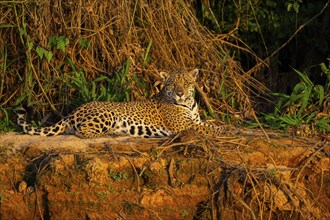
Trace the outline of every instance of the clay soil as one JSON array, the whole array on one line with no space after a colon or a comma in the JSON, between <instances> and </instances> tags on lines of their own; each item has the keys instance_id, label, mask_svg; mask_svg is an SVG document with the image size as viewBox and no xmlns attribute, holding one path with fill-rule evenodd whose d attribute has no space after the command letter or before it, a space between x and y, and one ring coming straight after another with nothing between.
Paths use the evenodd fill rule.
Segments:
<instances>
[{"instance_id":1,"label":"clay soil","mask_svg":"<svg viewBox=\"0 0 330 220\"><path fill-rule=\"evenodd\" d=\"M271 137L268 141L264 135L250 136L232 136L207 139L198 135L191 131L185 131L176 137L165 139L147 139L123 137L113 137L94 139L80 139L71 135L62 135L54 137L32 136L10 133L0 135L0 219L174 219L330 219L330 194L329 159L330 151L328 138Z\"/></svg>"}]
</instances>

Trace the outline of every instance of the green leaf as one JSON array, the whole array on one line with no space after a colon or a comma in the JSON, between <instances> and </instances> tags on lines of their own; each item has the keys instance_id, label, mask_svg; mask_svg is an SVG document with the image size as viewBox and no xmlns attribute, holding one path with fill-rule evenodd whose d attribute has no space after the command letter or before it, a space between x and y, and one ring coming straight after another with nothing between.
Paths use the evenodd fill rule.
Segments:
<instances>
[{"instance_id":1,"label":"green leaf","mask_svg":"<svg viewBox=\"0 0 330 220\"><path fill-rule=\"evenodd\" d=\"M122 69L122 75L118 77L121 79L120 82L121 87L124 83L125 78L128 72L129 72L130 65L130 61L129 58L126 62L125 68Z\"/></svg>"},{"instance_id":2,"label":"green leaf","mask_svg":"<svg viewBox=\"0 0 330 220\"><path fill-rule=\"evenodd\" d=\"M292 8L292 3L288 3L287 7L287 11L290 12Z\"/></svg>"},{"instance_id":3,"label":"green leaf","mask_svg":"<svg viewBox=\"0 0 330 220\"><path fill-rule=\"evenodd\" d=\"M59 36L58 38L57 36L57 49L59 49L63 51L64 52L65 52L65 48L69 43L69 39L63 36Z\"/></svg>"},{"instance_id":4,"label":"green leaf","mask_svg":"<svg viewBox=\"0 0 330 220\"><path fill-rule=\"evenodd\" d=\"M24 93L19 97L17 98L14 104L14 106L16 106L20 104L21 102L22 104L22 101L26 98L26 94Z\"/></svg>"},{"instance_id":5,"label":"green leaf","mask_svg":"<svg viewBox=\"0 0 330 220\"><path fill-rule=\"evenodd\" d=\"M72 59L68 58L67 59L70 64L70 65L74 72L76 72L77 71L75 65L74 61Z\"/></svg>"},{"instance_id":6,"label":"green leaf","mask_svg":"<svg viewBox=\"0 0 330 220\"><path fill-rule=\"evenodd\" d=\"M293 8L296 14L297 13L299 12L299 3L298 2L294 2L292 8L293 6Z\"/></svg>"},{"instance_id":7,"label":"green leaf","mask_svg":"<svg viewBox=\"0 0 330 220\"><path fill-rule=\"evenodd\" d=\"M25 29L24 29L20 27L19 30L20 36L23 36L25 33Z\"/></svg>"},{"instance_id":8,"label":"green leaf","mask_svg":"<svg viewBox=\"0 0 330 220\"><path fill-rule=\"evenodd\" d=\"M48 62L50 62L51 58L52 60L53 55L52 51L50 51L44 50L43 52Z\"/></svg>"},{"instance_id":9,"label":"green leaf","mask_svg":"<svg viewBox=\"0 0 330 220\"><path fill-rule=\"evenodd\" d=\"M69 43L69 39L64 36L52 36L49 41L49 46L52 47L56 46L56 48L63 51L64 52L65 52L65 48Z\"/></svg>"},{"instance_id":10,"label":"green leaf","mask_svg":"<svg viewBox=\"0 0 330 220\"><path fill-rule=\"evenodd\" d=\"M152 38L148 44L144 58L144 62L149 63L151 58L150 57L150 53L149 55L152 44Z\"/></svg>"},{"instance_id":11,"label":"green leaf","mask_svg":"<svg viewBox=\"0 0 330 220\"><path fill-rule=\"evenodd\" d=\"M314 89L318 95L319 102L319 106L321 107L324 99L324 94L325 94L323 86L319 85L316 85L314 88Z\"/></svg>"},{"instance_id":12,"label":"green leaf","mask_svg":"<svg viewBox=\"0 0 330 220\"><path fill-rule=\"evenodd\" d=\"M327 68L325 64L326 63L321 63L320 65L322 72L326 73L330 72L330 69Z\"/></svg>"},{"instance_id":13,"label":"green leaf","mask_svg":"<svg viewBox=\"0 0 330 220\"><path fill-rule=\"evenodd\" d=\"M64 53L65 51L65 49L66 45L64 41L59 41L57 44L57 49L59 49L63 51Z\"/></svg>"},{"instance_id":14,"label":"green leaf","mask_svg":"<svg viewBox=\"0 0 330 220\"><path fill-rule=\"evenodd\" d=\"M301 102L301 106L297 114L300 115L305 108L306 108L308 103L309 103L311 91L312 91L312 88L309 88L305 90L303 94Z\"/></svg>"},{"instance_id":15,"label":"green leaf","mask_svg":"<svg viewBox=\"0 0 330 220\"><path fill-rule=\"evenodd\" d=\"M284 116L278 118L281 120L289 125L293 126L297 126L300 125L300 121L298 119L294 118L292 118L288 115Z\"/></svg>"},{"instance_id":16,"label":"green leaf","mask_svg":"<svg viewBox=\"0 0 330 220\"><path fill-rule=\"evenodd\" d=\"M104 96L105 98L106 94L106 87L102 85L100 87L100 93L98 99L97 98L98 101L103 99Z\"/></svg>"},{"instance_id":17,"label":"green leaf","mask_svg":"<svg viewBox=\"0 0 330 220\"><path fill-rule=\"evenodd\" d=\"M33 47L33 42L31 41L29 41L27 42L28 50L31 50Z\"/></svg>"},{"instance_id":18,"label":"green leaf","mask_svg":"<svg viewBox=\"0 0 330 220\"><path fill-rule=\"evenodd\" d=\"M95 79L94 82L97 82L102 81L106 79L108 79L110 78L104 75L101 75L101 76Z\"/></svg>"},{"instance_id":19,"label":"green leaf","mask_svg":"<svg viewBox=\"0 0 330 220\"><path fill-rule=\"evenodd\" d=\"M290 96L286 94L282 93L272 93L272 95L283 98L289 98Z\"/></svg>"},{"instance_id":20,"label":"green leaf","mask_svg":"<svg viewBox=\"0 0 330 220\"><path fill-rule=\"evenodd\" d=\"M320 130L324 132L330 132L330 117L328 116L324 117L320 119L317 119L316 122L316 124L318 128L318 130Z\"/></svg>"},{"instance_id":21,"label":"green leaf","mask_svg":"<svg viewBox=\"0 0 330 220\"><path fill-rule=\"evenodd\" d=\"M68 45L69 44L69 40L70 39L66 38L64 40L65 45Z\"/></svg>"},{"instance_id":22,"label":"green leaf","mask_svg":"<svg viewBox=\"0 0 330 220\"><path fill-rule=\"evenodd\" d=\"M293 90L290 97L291 99L291 96L303 93L303 91L307 89L307 85L303 82L299 82L301 83L297 83L293 89Z\"/></svg>"},{"instance_id":23,"label":"green leaf","mask_svg":"<svg viewBox=\"0 0 330 220\"><path fill-rule=\"evenodd\" d=\"M311 86L313 85L312 81L310 80L306 73L301 72L293 68L294 71L300 76L303 81L304 82Z\"/></svg>"},{"instance_id":24,"label":"green leaf","mask_svg":"<svg viewBox=\"0 0 330 220\"><path fill-rule=\"evenodd\" d=\"M85 40L81 38L79 38L78 42L81 47L89 49L87 48L90 48L90 43L88 39Z\"/></svg>"},{"instance_id":25,"label":"green leaf","mask_svg":"<svg viewBox=\"0 0 330 220\"><path fill-rule=\"evenodd\" d=\"M51 47L55 46L56 44L57 46L57 37L55 36L51 36L49 42L48 46L49 45Z\"/></svg>"},{"instance_id":26,"label":"green leaf","mask_svg":"<svg viewBox=\"0 0 330 220\"><path fill-rule=\"evenodd\" d=\"M38 46L36 47L36 51L40 59L42 59L44 54L43 52L43 48Z\"/></svg>"},{"instance_id":27,"label":"green leaf","mask_svg":"<svg viewBox=\"0 0 330 220\"><path fill-rule=\"evenodd\" d=\"M96 85L95 81L90 82L92 83L92 86L91 97L94 102L96 99Z\"/></svg>"}]
</instances>

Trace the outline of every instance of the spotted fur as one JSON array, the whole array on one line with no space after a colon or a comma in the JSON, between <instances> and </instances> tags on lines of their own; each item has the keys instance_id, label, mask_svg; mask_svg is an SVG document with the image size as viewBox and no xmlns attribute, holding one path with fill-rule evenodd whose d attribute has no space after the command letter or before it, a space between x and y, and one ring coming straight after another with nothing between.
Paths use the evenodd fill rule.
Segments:
<instances>
[{"instance_id":1,"label":"spotted fur","mask_svg":"<svg viewBox=\"0 0 330 220\"><path fill-rule=\"evenodd\" d=\"M160 74L164 81L164 86L160 93L156 94L152 99L144 101L124 102L91 102L83 105L75 109L72 114L64 118L52 126L39 128L31 126L26 120L26 110L22 107L18 109L18 124L22 126L24 132L32 135L51 136L60 134L68 131L73 132L78 136L84 138L89 138L100 137L106 135L129 135L139 137L163 137L175 134L186 129L193 129L207 135L217 136L223 133L223 127L219 127L207 124L201 121L198 111L198 106L194 98L194 85L199 70L195 69L189 72L172 74L162 72Z\"/></svg>"}]
</instances>

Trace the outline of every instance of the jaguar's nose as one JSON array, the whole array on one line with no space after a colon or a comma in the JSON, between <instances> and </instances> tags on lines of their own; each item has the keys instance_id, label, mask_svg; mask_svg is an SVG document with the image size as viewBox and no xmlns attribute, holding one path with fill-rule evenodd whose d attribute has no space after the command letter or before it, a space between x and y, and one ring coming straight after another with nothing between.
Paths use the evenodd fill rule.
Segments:
<instances>
[{"instance_id":1,"label":"jaguar's nose","mask_svg":"<svg viewBox=\"0 0 330 220\"><path fill-rule=\"evenodd\" d=\"M183 91L176 91L176 95L180 97L180 99L183 95Z\"/></svg>"},{"instance_id":2,"label":"jaguar's nose","mask_svg":"<svg viewBox=\"0 0 330 220\"><path fill-rule=\"evenodd\" d=\"M182 98L184 95L184 90L183 86L179 85L176 85L175 90L174 90L176 95L180 98Z\"/></svg>"}]
</instances>

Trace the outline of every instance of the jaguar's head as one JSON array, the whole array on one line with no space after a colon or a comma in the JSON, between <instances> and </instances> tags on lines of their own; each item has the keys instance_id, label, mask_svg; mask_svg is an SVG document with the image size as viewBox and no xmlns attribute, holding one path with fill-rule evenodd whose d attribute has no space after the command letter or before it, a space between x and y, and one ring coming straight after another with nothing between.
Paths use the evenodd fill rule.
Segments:
<instances>
[{"instance_id":1,"label":"jaguar's head","mask_svg":"<svg viewBox=\"0 0 330 220\"><path fill-rule=\"evenodd\" d=\"M194 99L195 83L198 73L198 69L195 69L188 72L180 73L171 73L171 74L164 72L160 72L160 74L164 81L164 86L160 94L162 98L169 102L176 104L186 106L191 108L194 103Z\"/></svg>"}]
</instances>

